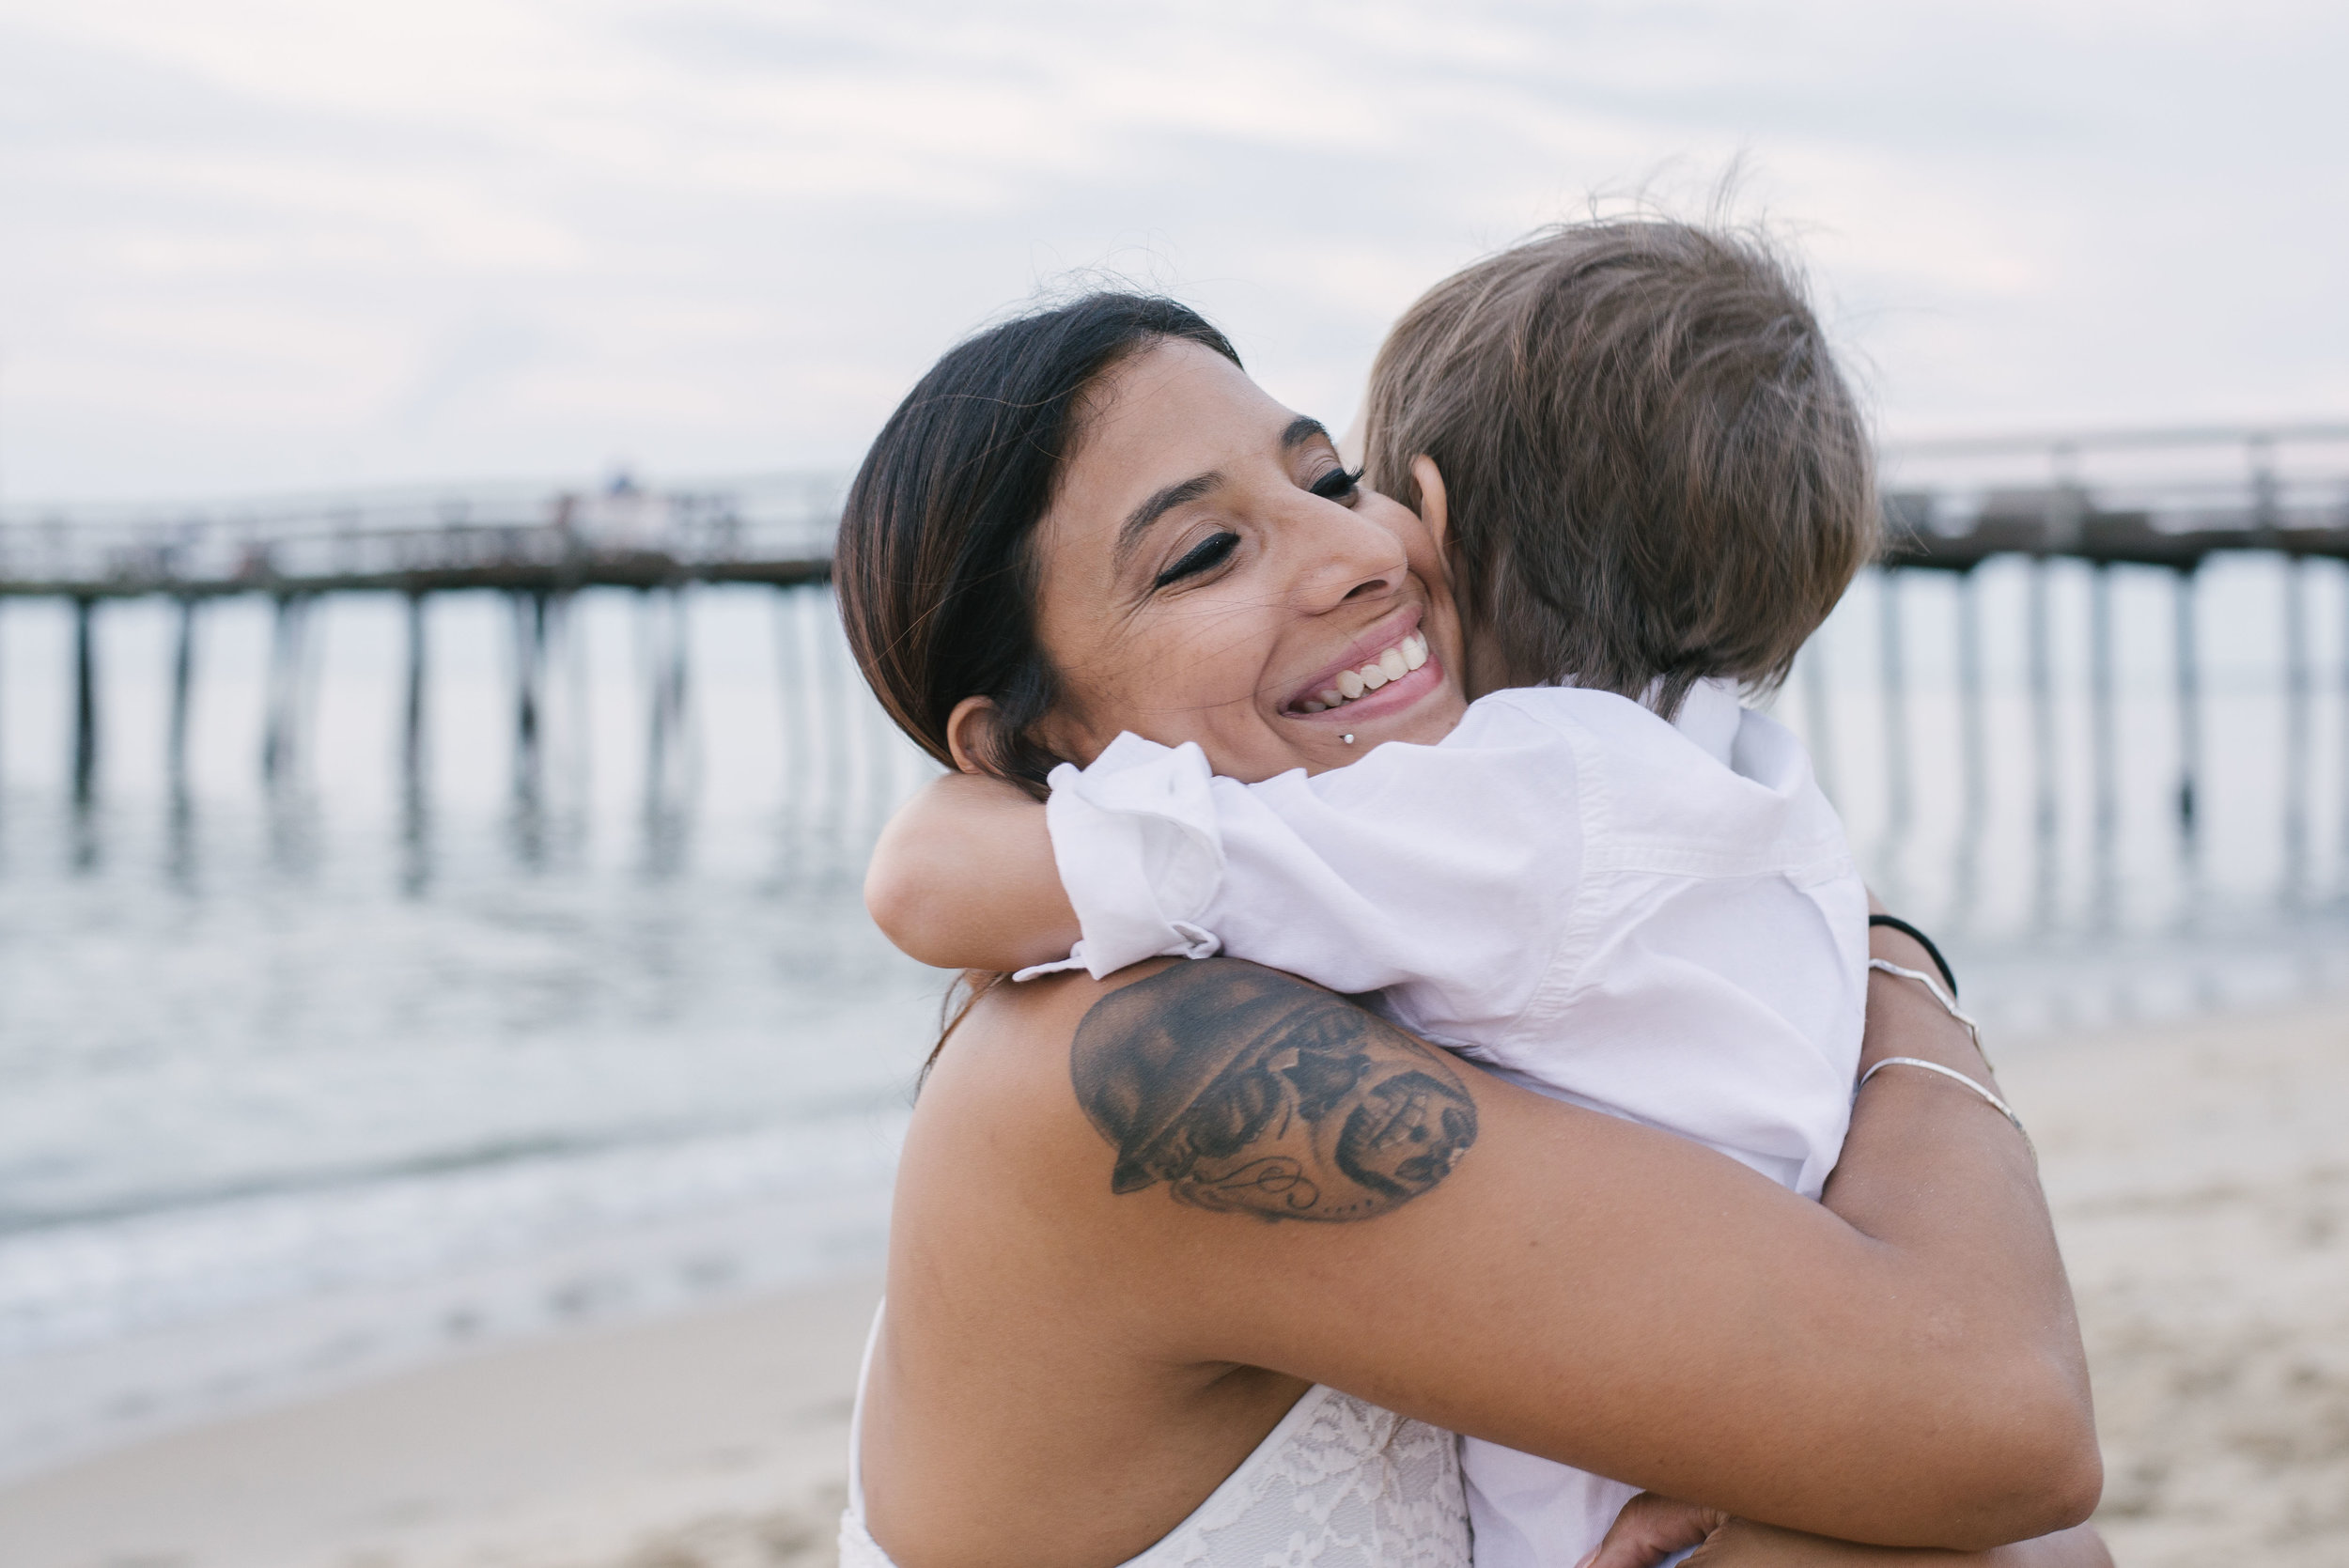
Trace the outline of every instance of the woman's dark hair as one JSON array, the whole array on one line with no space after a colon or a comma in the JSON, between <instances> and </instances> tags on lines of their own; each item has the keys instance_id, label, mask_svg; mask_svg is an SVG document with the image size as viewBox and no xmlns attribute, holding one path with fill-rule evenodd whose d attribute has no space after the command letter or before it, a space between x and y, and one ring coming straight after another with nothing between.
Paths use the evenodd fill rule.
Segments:
<instances>
[{"instance_id":1,"label":"woman's dark hair","mask_svg":"<svg viewBox=\"0 0 2349 1568\"><path fill-rule=\"evenodd\" d=\"M1193 342L1239 364L1227 338L1196 313L1166 298L1104 290L987 329L950 350L913 387L874 441L847 495L834 560L834 581L847 634L862 673L893 720L926 752L952 767L946 722L958 702L974 694L991 698L997 714L981 765L1040 794L1045 775L1057 761L1031 734L1057 699L1056 673L1035 635L1034 534L1084 431L1087 389L1122 362L1170 338Z\"/></svg>"}]
</instances>

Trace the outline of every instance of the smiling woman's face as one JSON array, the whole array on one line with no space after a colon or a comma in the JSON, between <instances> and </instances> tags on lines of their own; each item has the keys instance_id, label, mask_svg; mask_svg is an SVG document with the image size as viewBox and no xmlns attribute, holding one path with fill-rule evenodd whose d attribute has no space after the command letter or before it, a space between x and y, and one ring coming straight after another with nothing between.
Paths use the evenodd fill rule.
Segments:
<instances>
[{"instance_id":1,"label":"smiling woman's face","mask_svg":"<svg viewBox=\"0 0 2349 1568\"><path fill-rule=\"evenodd\" d=\"M1312 772L1351 762L1383 740L1437 741L1463 714L1457 629L1436 543L1408 507L1349 483L1328 432L1278 405L1225 358L1190 342L1166 342L1124 363L1095 388L1083 436L1034 540L1039 565L1038 634L1060 677L1061 699L1039 737L1058 754L1087 762L1124 729L1170 745L1197 740L1219 774L1252 782L1301 766Z\"/></svg>"}]
</instances>

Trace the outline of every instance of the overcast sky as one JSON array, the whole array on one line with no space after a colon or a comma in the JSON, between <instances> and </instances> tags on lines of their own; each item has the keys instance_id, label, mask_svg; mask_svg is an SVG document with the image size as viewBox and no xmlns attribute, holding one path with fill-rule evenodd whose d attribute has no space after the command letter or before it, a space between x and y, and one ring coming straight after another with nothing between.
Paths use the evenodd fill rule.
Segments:
<instances>
[{"instance_id":1,"label":"overcast sky","mask_svg":"<svg viewBox=\"0 0 2349 1568\"><path fill-rule=\"evenodd\" d=\"M589 475L624 462L656 478L849 462L910 380L959 334L1075 272L1099 268L1180 294L1220 319L1275 394L1334 423L1347 418L1385 324L1443 272L1530 226L1643 188L1690 212L1733 158L1744 165L1741 210L1797 237L1892 434L2349 413L2349 6L2147 0L1656 0L1643 4L941 3L811 5L606 0L0 0L0 501L216 494L401 481Z\"/></svg>"}]
</instances>

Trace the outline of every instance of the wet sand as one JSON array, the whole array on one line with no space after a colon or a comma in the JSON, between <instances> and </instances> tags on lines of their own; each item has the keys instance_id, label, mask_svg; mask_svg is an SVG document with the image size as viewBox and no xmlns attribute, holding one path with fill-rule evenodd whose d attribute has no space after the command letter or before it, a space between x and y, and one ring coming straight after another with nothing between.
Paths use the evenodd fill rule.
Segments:
<instances>
[{"instance_id":1,"label":"wet sand","mask_svg":"<svg viewBox=\"0 0 2349 1568\"><path fill-rule=\"evenodd\" d=\"M677 1319L571 1335L459 1359L314 1402L147 1442L0 1491L0 1562L11 1568L811 1568L832 1562L854 1367L879 1284L863 1279ZM2078 1296L2096 1383L2109 1479L2101 1521L2123 1568L2336 1568L2349 1560L2349 1006L2035 1042L2005 1051L2001 1077L2035 1134Z\"/></svg>"}]
</instances>

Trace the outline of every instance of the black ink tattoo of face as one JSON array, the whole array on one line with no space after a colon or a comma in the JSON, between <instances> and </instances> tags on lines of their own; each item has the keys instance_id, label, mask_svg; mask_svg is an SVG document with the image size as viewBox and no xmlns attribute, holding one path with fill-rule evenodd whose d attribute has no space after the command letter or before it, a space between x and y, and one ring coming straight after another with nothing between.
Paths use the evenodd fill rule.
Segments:
<instances>
[{"instance_id":1,"label":"black ink tattoo of face","mask_svg":"<svg viewBox=\"0 0 2349 1568\"><path fill-rule=\"evenodd\" d=\"M1076 1094L1095 1126L1118 1153L1112 1190L1122 1195L1166 1182L1178 1201L1208 1210L1323 1221L1374 1219L1431 1189L1444 1179L1478 1135L1475 1105L1442 1056L1357 1006L1288 976L1235 959L1183 962L1106 997L1090 1010L1077 1031L1070 1056Z\"/></svg>"}]
</instances>

